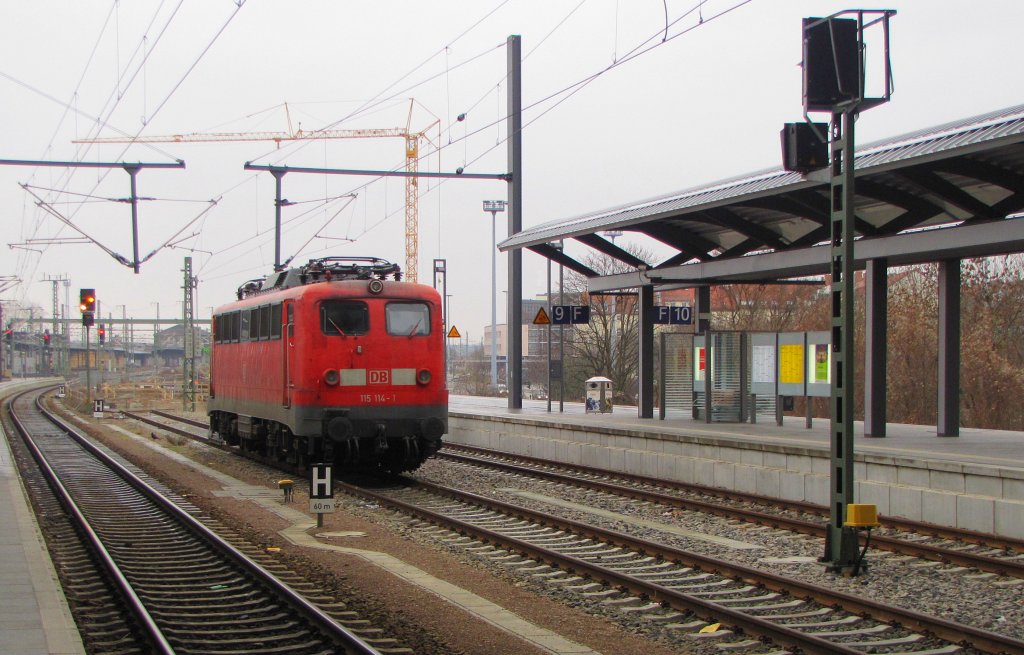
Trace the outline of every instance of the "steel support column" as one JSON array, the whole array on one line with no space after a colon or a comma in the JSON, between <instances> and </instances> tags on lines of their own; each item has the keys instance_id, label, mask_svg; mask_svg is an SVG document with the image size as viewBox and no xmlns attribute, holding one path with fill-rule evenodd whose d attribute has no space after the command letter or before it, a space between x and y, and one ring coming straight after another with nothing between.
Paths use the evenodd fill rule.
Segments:
<instances>
[{"instance_id":1,"label":"steel support column","mask_svg":"<svg viewBox=\"0 0 1024 655\"><path fill-rule=\"evenodd\" d=\"M696 334L702 334L709 331L711 323L711 288L708 286L701 286L696 288L696 310L694 313L696 317Z\"/></svg>"},{"instance_id":2,"label":"steel support column","mask_svg":"<svg viewBox=\"0 0 1024 655\"><path fill-rule=\"evenodd\" d=\"M128 173L130 177L130 194L132 233L133 253L132 266L135 274L140 273L139 249L138 226L138 202L136 178L141 166L139 165L126 165L124 168Z\"/></svg>"},{"instance_id":3,"label":"steel support column","mask_svg":"<svg viewBox=\"0 0 1024 655\"><path fill-rule=\"evenodd\" d=\"M959 437L960 407L960 327L961 313L960 308L961 268L959 259L940 261L938 275L938 388L937 437Z\"/></svg>"},{"instance_id":4,"label":"steel support column","mask_svg":"<svg viewBox=\"0 0 1024 655\"><path fill-rule=\"evenodd\" d=\"M270 171L275 179L275 239L274 262L274 272L282 271L281 258L281 210L283 202L282 195L282 179L286 173L286 171L274 169Z\"/></svg>"},{"instance_id":5,"label":"steel support column","mask_svg":"<svg viewBox=\"0 0 1024 655\"><path fill-rule=\"evenodd\" d=\"M704 397L704 414L703 418L705 423L710 423L712 414L711 399L712 395L711 382L711 314L711 289L708 285L696 288L696 333L704 335L705 339L705 372L703 385ZM697 418L697 405L693 403L694 418ZM696 391L696 384L693 390Z\"/></svg>"},{"instance_id":6,"label":"steel support column","mask_svg":"<svg viewBox=\"0 0 1024 655\"><path fill-rule=\"evenodd\" d=\"M866 289L865 318L865 326L864 437L886 437L887 406L886 399L887 343L887 261L883 258L868 261L866 266L865 285Z\"/></svg>"},{"instance_id":7,"label":"steel support column","mask_svg":"<svg viewBox=\"0 0 1024 655\"><path fill-rule=\"evenodd\" d=\"M855 566L858 554L858 541L856 531L844 528L847 506L853 502L854 474L853 462L854 444L853 422L854 362L854 142L855 109L832 113L831 132L830 186L831 194L831 242L830 246L832 315L831 324L832 357L831 434L830 518L825 558L835 570L846 570Z\"/></svg>"},{"instance_id":8,"label":"steel support column","mask_svg":"<svg viewBox=\"0 0 1024 655\"><path fill-rule=\"evenodd\" d=\"M506 43L508 75L507 87L508 105L507 131L508 141L508 168L511 178L508 183L508 236L512 237L522 231L522 148L521 83L521 36L511 34ZM522 250L517 248L510 251L508 256L507 331L508 350L507 355L508 405L510 409L522 409Z\"/></svg>"},{"instance_id":9,"label":"steel support column","mask_svg":"<svg viewBox=\"0 0 1024 655\"><path fill-rule=\"evenodd\" d=\"M192 274L192 257L184 257L183 299L182 310L183 332L183 384L182 405L183 411L190 412L196 412L196 350L194 326L194 290L196 281Z\"/></svg>"},{"instance_id":10,"label":"steel support column","mask_svg":"<svg viewBox=\"0 0 1024 655\"><path fill-rule=\"evenodd\" d=\"M654 289L652 285L646 285L639 288L639 364L638 387L639 395L638 402L639 418L653 418L654 398Z\"/></svg>"}]
</instances>

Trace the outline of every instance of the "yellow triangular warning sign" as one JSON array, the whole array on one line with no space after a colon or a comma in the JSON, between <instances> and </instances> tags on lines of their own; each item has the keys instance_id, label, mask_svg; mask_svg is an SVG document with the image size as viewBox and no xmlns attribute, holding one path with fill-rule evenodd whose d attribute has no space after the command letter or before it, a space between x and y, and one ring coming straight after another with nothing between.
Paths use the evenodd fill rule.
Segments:
<instances>
[{"instance_id":1,"label":"yellow triangular warning sign","mask_svg":"<svg viewBox=\"0 0 1024 655\"><path fill-rule=\"evenodd\" d=\"M549 317L547 313L542 306L538 311L536 315L533 320L533 325L549 325L551 322Z\"/></svg>"},{"instance_id":2,"label":"yellow triangular warning sign","mask_svg":"<svg viewBox=\"0 0 1024 655\"><path fill-rule=\"evenodd\" d=\"M461 338L461 335L456 326L453 325L447 334L447 338Z\"/></svg>"}]
</instances>

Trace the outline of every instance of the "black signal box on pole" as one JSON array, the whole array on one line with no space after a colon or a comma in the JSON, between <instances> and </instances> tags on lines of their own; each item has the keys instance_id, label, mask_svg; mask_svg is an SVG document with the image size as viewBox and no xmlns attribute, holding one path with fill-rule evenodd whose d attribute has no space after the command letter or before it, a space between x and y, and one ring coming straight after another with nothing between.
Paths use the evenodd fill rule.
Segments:
<instances>
[{"instance_id":1,"label":"black signal box on pole","mask_svg":"<svg viewBox=\"0 0 1024 655\"><path fill-rule=\"evenodd\" d=\"M818 18L803 18L803 98L805 111L831 111L838 105L860 99L863 95L863 79L860 50L858 21L854 19L843 19L831 17L826 19Z\"/></svg>"},{"instance_id":2,"label":"black signal box on pole","mask_svg":"<svg viewBox=\"0 0 1024 655\"><path fill-rule=\"evenodd\" d=\"M781 133L781 141L783 156L783 166L785 170L804 173L829 167L829 146L828 142L829 128L828 123L786 123Z\"/></svg>"}]
</instances>

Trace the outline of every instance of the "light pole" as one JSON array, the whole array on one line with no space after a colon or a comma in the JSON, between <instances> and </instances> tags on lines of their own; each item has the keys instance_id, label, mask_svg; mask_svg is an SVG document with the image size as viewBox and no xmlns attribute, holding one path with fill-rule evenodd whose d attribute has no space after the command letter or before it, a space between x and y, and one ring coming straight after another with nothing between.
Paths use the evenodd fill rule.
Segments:
<instances>
[{"instance_id":1,"label":"light pole","mask_svg":"<svg viewBox=\"0 0 1024 655\"><path fill-rule=\"evenodd\" d=\"M507 202L504 200L483 200L483 211L491 213L492 219L492 292L491 325L491 389L497 388L496 310L496 213L504 212Z\"/></svg>"},{"instance_id":2,"label":"light pole","mask_svg":"<svg viewBox=\"0 0 1024 655\"><path fill-rule=\"evenodd\" d=\"M159 301L154 301L149 304L156 305L156 319L153 330L153 349L152 356L153 362L158 369L159 367L158 335L160 330L160 305Z\"/></svg>"},{"instance_id":3,"label":"light pole","mask_svg":"<svg viewBox=\"0 0 1024 655\"><path fill-rule=\"evenodd\" d=\"M131 357L129 346L129 341L127 332L126 305L122 304L115 306L122 309L121 339L122 341L121 345L124 353L124 362L122 368L122 382L128 383L128 369Z\"/></svg>"}]
</instances>

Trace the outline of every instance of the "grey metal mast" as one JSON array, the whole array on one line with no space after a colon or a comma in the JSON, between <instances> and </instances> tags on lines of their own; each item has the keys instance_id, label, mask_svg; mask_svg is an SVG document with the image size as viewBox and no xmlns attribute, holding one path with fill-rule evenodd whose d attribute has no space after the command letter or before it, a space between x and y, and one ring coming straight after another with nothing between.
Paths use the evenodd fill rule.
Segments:
<instances>
[{"instance_id":1,"label":"grey metal mast","mask_svg":"<svg viewBox=\"0 0 1024 655\"><path fill-rule=\"evenodd\" d=\"M522 128L521 105L521 35L510 35L507 40L508 86L508 110L507 125L508 147L508 167L511 177L508 183L508 236L512 237L522 231L522 145L521 134ZM522 409L522 249L512 249L508 256L507 332L508 350L507 356L508 404L509 409Z\"/></svg>"},{"instance_id":2,"label":"grey metal mast","mask_svg":"<svg viewBox=\"0 0 1024 655\"><path fill-rule=\"evenodd\" d=\"M195 354L194 315L194 293L195 281L192 274L192 257L184 257L183 331L183 411L196 411L196 377Z\"/></svg>"}]
</instances>

